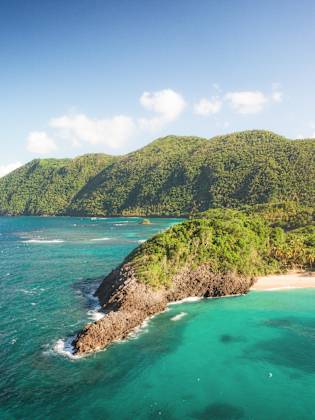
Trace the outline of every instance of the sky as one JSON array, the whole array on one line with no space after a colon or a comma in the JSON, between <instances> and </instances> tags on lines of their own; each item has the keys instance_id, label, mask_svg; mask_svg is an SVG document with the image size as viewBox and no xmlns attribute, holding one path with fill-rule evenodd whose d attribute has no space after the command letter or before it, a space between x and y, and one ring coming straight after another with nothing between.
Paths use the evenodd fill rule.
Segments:
<instances>
[{"instance_id":1,"label":"sky","mask_svg":"<svg viewBox=\"0 0 315 420\"><path fill-rule=\"evenodd\" d=\"M124 154L144 146L154 139L168 134L193 135L207 137L248 129L266 129L291 138L315 137L315 2L311 0L255 0L66 0L0 0L0 176L35 158L72 157L88 153Z\"/></svg>"}]
</instances>

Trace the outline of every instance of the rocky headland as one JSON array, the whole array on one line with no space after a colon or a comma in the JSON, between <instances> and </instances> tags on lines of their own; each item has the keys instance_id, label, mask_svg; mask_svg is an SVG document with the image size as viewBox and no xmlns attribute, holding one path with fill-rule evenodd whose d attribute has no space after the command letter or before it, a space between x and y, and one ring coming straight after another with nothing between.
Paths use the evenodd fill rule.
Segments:
<instances>
[{"instance_id":1,"label":"rocky headland","mask_svg":"<svg viewBox=\"0 0 315 420\"><path fill-rule=\"evenodd\" d=\"M117 269L113 270L102 282L95 294L98 298L105 314L103 318L86 326L82 332L77 336L73 343L75 354L80 356L106 347L114 341L126 338L136 327L140 325L149 317L165 310L169 303L191 297L217 297L236 294L245 294L253 284L253 278L235 275L231 273L222 275L212 273L209 266L204 264L194 270L184 269L173 277L172 285L169 287L155 288L138 280L131 265L127 263Z\"/></svg>"},{"instance_id":2,"label":"rocky headland","mask_svg":"<svg viewBox=\"0 0 315 420\"><path fill-rule=\"evenodd\" d=\"M254 280L260 276L285 273L292 269L305 270L313 270L315 259L315 242L314 209L288 202L279 204L248 207L243 210L221 209L214 209L200 214L195 218L176 225L164 232L156 235L135 249L118 268L112 271L102 282L95 294L98 298L104 314L103 318L85 327L73 341L74 354L83 355L106 347L114 341L126 338L132 330L139 326L148 318L165 310L169 303L192 297L216 297L246 293L254 285ZM282 283L286 284L289 280L286 276Z\"/></svg>"}]
</instances>

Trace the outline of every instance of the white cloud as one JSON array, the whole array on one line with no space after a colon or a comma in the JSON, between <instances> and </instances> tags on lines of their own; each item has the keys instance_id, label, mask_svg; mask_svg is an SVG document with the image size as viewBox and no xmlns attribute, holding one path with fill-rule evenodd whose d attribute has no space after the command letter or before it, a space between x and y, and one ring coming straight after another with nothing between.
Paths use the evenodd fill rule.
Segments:
<instances>
[{"instance_id":1,"label":"white cloud","mask_svg":"<svg viewBox=\"0 0 315 420\"><path fill-rule=\"evenodd\" d=\"M268 100L265 94L260 91L238 91L234 92L228 92L225 96L226 101L228 101L233 109L238 113L243 114L252 114L257 113L261 111Z\"/></svg>"},{"instance_id":2,"label":"white cloud","mask_svg":"<svg viewBox=\"0 0 315 420\"><path fill-rule=\"evenodd\" d=\"M142 106L148 110L154 113L152 117L146 118L141 118L137 120L129 116L121 115L114 116L110 118L92 118L82 113L74 114L67 114L52 118L49 122L49 127L54 130L54 137L71 142L73 147L78 147L84 142L94 145L103 145L113 149L118 149L124 146L131 137L141 130L148 130L156 131L178 118L184 109L186 105L184 98L178 93L170 89L167 89L155 92L144 92L139 99ZM49 138L45 132L33 132L29 134L28 143L28 149L37 153L46 153L57 149L53 140Z\"/></svg>"},{"instance_id":3,"label":"white cloud","mask_svg":"<svg viewBox=\"0 0 315 420\"><path fill-rule=\"evenodd\" d=\"M125 144L126 142L135 131L135 124L132 118L127 116L121 115L115 116L111 118L97 119L88 117L84 114L78 114L74 115L66 115L51 119L50 126L57 129L60 136L64 138L71 139L73 145L77 145L81 140L94 145L102 144L114 149L119 148Z\"/></svg>"},{"instance_id":4,"label":"white cloud","mask_svg":"<svg viewBox=\"0 0 315 420\"><path fill-rule=\"evenodd\" d=\"M274 91L271 96L272 100L277 103L281 103L283 99L283 93L280 91Z\"/></svg>"},{"instance_id":5,"label":"white cloud","mask_svg":"<svg viewBox=\"0 0 315 420\"><path fill-rule=\"evenodd\" d=\"M211 114L215 114L219 112L222 106L222 102L219 98L214 96L209 100L205 98L200 99L200 101L194 105L194 110L195 114L203 116L207 116Z\"/></svg>"},{"instance_id":6,"label":"white cloud","mask_svg":"<svg viewBox=\"0 0 315 420\"><path fill-rule=\"evenodd\" d=\"M23 165L22 164L21 162L15 162L10 164L4 165L0 165L0 178L4 176L13 171Z\"/></svg>"},{"instance_id":7,"label":"white cloud","mask_svg":"<svg viewBox=\"0 0 315 420\"><path fill-rule=\"evenodd\" d=\"M162 91L152 92L145 92L141 95L140 100L140 104L146 109L154 112L159 115L149 118L143 118L139 119L139 125L141 129L157 130L169 123L176 120L181 114L186 107L186 103L182 95L170 89L160 90Z\"/></svg>"},{"instance_id":8,"label":"white cloud","mask_svg":"<svg viewBox=\"0 0 315 420\"><path fill-rule=\"evenodd\" d=\"M27 140L27 148L30 152L38 154L48 154L58 149L57 148L57 147L53 139L52 139L48 136L46 132L38 131L34 131L29 133Z\"/></svg>"},{"instance_id":9,"label":"white cloud","mask_svg":"<svg viewBox=\"0 0 315 420\"><path fill-rule=\"evenodd\" d=\"M278 83L273 83L272 86L272 91L271 98L273 102L280 103L283 101L283 93L281 87L282 86Z\"/></svg>"}]
</instances>

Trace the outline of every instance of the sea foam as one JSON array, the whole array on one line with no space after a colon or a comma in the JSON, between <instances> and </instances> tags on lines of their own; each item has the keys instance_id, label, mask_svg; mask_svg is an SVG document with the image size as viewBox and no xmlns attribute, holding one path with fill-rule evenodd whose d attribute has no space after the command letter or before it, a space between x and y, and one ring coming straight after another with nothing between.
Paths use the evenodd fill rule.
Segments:
<instances>
[{"instance_id":1,"label":"sea foam","mask_svg":"<svg viewBox=\"0 0 315 420\"><path fill-rule=\"evenodd\" d=\"M95 310L93 309L94 310L89 310L87 313L89 318L94 321L97 321L103 318L105 315L104 313L96 309Z\"/></svg>"},{"instance_id":2,"label":"sea foam","mask_svg":"<svg viewBox=\"0 0 315 420\"><path fill-rule=\"evenodd\" d=\"M79 357L74 354L74 348L72 344L73 340L74 340L75 336L72 336L64 340L62 339L58 339L56 343L54 344L53 348L53 352L62 356L67 357L71 359L78 359Z\"/></svg>"},{"instance_id":3,"label":"sea foam","mask_svg":"<svg viewBox=\"0 0 315 420\"><path fill-rule=\"evenodd\" d=\"M171 302L167 305L175 305L185 303L190 303L199 301L203 299L203 297L199 297L195 296L193 297L189 297L176 301Z\"/></svg>"},{"instance_id":4,"label":"sea foam","mask_svg":"<svg viewBox=\"0 0 315 420\"><path fill-rule=\"evenodd\" d=\"M97 297L94 294L94 292L89 292L86 296L89 302L90 311L89 309L87 313L87 314L90 320L95 321L97 321L101 319L106 315L103 311L102 313L102 308Z\"/></svg>"},{"instance_id":5,"label":"sea foam","mask_svg":"<svg viewBox=\"0 0 315 420\"><path fill-rule=\"evenodd\" d=\"M186 313L188 312L180 312L180 313L176 315L171 318L170 317L171 321L177 321L181 319L188 314Z\"/></svg>"}]
</instances>

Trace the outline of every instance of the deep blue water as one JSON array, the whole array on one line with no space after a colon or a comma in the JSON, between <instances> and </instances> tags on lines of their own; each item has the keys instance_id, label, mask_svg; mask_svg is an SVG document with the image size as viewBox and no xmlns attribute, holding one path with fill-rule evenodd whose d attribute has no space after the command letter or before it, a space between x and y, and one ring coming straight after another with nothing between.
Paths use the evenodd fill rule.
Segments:
<instances>
[{"instance_id":1,"label":"deep blue water","mask_svg":"<svg viewBox=\"0 0 315 420\"><path fill-rule=\"evenodd\" d=\"M152 219L153 225L140 225L137 218L94 219L84 218L43 218L31 217L3 218L0 224L0 419L7 419L239 419L315 419L315 290L304 290L251 293L247 296L207 300L170 306L169 310L156 317L133 339L115 344L108 349L83 359L71 359L62 355L63 343L95 315L90 295L104 275L117 265L141 241L179 221L178 219Z\"/></svg>"}]
</instances>

